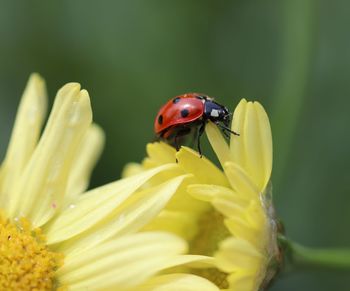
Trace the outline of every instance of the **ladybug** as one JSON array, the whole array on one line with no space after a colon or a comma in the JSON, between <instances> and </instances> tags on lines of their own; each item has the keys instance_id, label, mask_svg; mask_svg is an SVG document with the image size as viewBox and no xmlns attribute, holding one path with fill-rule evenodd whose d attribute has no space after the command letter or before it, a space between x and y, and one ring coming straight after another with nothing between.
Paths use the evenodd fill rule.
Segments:
<instances>
[{"instance_id":1,"label":"ladybug","mask_svg":"<svg viewBox=\"0 0 350 291\"><path fill-rule=\"evenodd\" d=\"M226 107L214 101L214 99L206 95L195 93L189 93L177 96L168 101L159 111L155 119L154 126L154 130L158 138L160 138L170 142L173 141L178 152L179 148L179 138L184 137L194 131L197 137L197 147L201 158L202 154L200 143L200 139L204 131L206 124L210 121L214 122L219 127L222 129L224 134L230 133L238 136L239 134L229 129L230 117L232 115Z\"/></svg>"}]
</instances>

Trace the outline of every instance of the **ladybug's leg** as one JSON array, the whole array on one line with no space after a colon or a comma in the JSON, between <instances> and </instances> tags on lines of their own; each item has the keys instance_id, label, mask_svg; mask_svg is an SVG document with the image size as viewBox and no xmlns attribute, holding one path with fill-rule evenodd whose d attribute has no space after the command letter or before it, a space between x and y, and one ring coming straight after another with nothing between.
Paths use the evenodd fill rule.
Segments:
<instances>
[{"instance_id":1,"label":"ladybug's leg","mask_svg":"<svg viewBox=\"0 0 350 291\"><path fill-rule=\"evenodd\" d=\"M200 158L202 158L202 152L200 143L200 139L203 133L204 133L205 125L206 124L204 121L203 124L202 122L198 131L197 141L197 145L198 151L200 155Z\"/></svg>"},{"instance_id":2,"label":"ladybug's leg","mask_svg":"<svg viewBox=\"0 0 350 291\"><path fill-rule=\"evenodd\" d=\"M176 151L179 151L180 148L178 140L179 136L177 133L174 138L174 140Z\"/></svg>"},{"instance_id":3,"label":"ladybug's leg","mask_svg":"<svg viewBox=\"0 0 350 291\"><path fill-rule=\"evenodd\" d=\"M175 134L174 141L176 150L179 151L180 147L178 139L181 137L182 137L190 133L191 132L191 128L189 127L182 127L182 128L178 130Z\"/></svg>"},{"instance_id":4,"label":"ladybug's leg","mask_svg":"<svg viewBox=\"0 0 350 291\"><path fill-rule=\"evenodd\" d=\"M196 147L198 135L198 128L195 128L195 130L193 130L193 135L192 133L190 146L192 149L195 145Z\"/></svg>"}]
</instances>

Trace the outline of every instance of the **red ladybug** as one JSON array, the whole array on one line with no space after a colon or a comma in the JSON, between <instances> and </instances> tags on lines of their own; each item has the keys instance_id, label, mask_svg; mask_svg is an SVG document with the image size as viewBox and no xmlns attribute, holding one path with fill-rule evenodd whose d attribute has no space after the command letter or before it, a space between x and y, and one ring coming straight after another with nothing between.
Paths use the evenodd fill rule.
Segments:
<instances>
[{"instance_id":1,"label":"red ladybug","mask_svg":"<svg viewBox=\"0 0 350 291\"><path fill-rule=\"evenodd\" d=\"M210 97L202 94L192 93L188 93L176 97L168 101L159 111L156 117L154 125L154 130L157 136L168 141L174 141L177 150L179 150L179 144L178 139L189 134L194 130L197 135L197 145L200 156L202 156L200 142L200 138L204 131L206 125L209 120L213 122L222 129L225 134L228 132L238 136L239 134L229 129L230 118L231 114L226 107L216 102Z\"/></svg>"}]
</instances>

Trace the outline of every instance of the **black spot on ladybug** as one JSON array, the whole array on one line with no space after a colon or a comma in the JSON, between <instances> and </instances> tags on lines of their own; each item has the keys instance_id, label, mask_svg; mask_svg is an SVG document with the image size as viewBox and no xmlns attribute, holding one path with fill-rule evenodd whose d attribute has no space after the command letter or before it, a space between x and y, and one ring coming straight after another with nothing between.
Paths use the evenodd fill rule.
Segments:
<instances>
[{"instance_id":1,"label":"black spot on ladybug","mask_svg":"<svg viewBox=\"0 0 350 291\"><path fill-rule=\"evenodd\" d=\"M189 114L189 110L185 109L181 110L181 116L184 118L188 116Z\"/></svg>"},{"instance_id":2,"label":"black spot on ladybug","mask_svg":"<svg viewBox=\"0 0 350 291\"><path fill-rule=\"evenodd\" d=\"M163 117L164 116L160 115L158 117L158 123L161 124L163 123Z\"/></svg>"},{"instance_id":3,"label":"black spot on ladybug","mask_svg":"<svg viewBox=\"0 0 350 291\"><path fill-rule=\"evenodd\" d=\"M181 98L179 97L177 97L173 99L173 103L175 104L179 102Z\"/></svg>"}]
</instances>

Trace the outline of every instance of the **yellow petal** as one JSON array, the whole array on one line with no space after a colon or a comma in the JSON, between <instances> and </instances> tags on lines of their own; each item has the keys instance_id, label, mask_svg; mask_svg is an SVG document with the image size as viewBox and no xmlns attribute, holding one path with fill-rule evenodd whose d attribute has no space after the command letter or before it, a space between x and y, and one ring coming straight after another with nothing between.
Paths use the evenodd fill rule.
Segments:
<instances>
[{"instance_id":1,"label":"yellow petal","mask_svg":"<svg viewBox=\"0 0 350 291\"><path fill-rule=\"evenodd\" d=\"M241 193L248 199L256 200L260 199L260 193L258 188L250 178L248 175L238 164L230 162L228 162L224 164L224 170L232 187L236 192Z\"/></svg>"},{"instance_id":2,"label":"yellow petal","mask_svg":"<svg viewBox=\"0 0 350 291\"><path fill-rule=\"evenodd\" d=\"M89 251L72 256L67 256L63 267L58 271L57 275L62 284L66 284L73 290L89 288L96 286L103 290L114 288L114 290L121 290L125 288L136 286L144 282L156 273L165 269L185 264L206 264L211 267L213 262L210 258L202 256L189 256L179 255L185 252L187 248L185 242L173 235L167 233L145 232L122 237L116 240L109 241L96 247L93 252Z\"/></svg>"},{"instance_id":3,"label":"yellow petal","mask_svg":"<svg viewBox=\"0 0 350 291\"><path fill-rule=\"evenodd\" d=\"M246 209L246 217L248 221L249 221L253 228L259 229L263 232L266 232L266 223L267 225L266 219L265 208L263 208L261 201L257 200L252 200L249 205Z\"/></svg>"},{"instance_id":4,"label":"yellow petal","mask_svg":"<svg viewBox=\"0 0 350 291\"><path fill-rule=\"evenodd\" d=\"M67 183L69 171L73 158L78 149L77 147L91 122L92 116L89 96L86 90L80 91L80 85L73 83L66 85L58 92L54 106L47 125L38 145L35 150L13 194L13 207L9 209L11 217L20 216L24 216L30 220L34 226L40 226L46 222L57 210L61 205Z\"/></svg>"},{"instance_id":5,"label":"yellow petal","mask_svg":"<svg viewBox=\"0 0 350 291\"><path fill-rule=\"evenodd\" d=\"M92 171L102 151L104 144L105 137L102 129L95 124L92 124L89 128L79 146L79 150L74 157L74 159L70 170L67 189L66 194L64 198L66 205L76 199L78 195L85 191L87 189Z\"/></svg>"},{"instance_id":6,"label":"yellow petal","mask_svg":"<svg viewBox=\"0 0 350 291\"><path fill-rule=\"evenodd\" d=\"M144 171L145 170L143 166L141 164L137 163L128 163L123 169L121 176L123 177L123 178L132 176L140 173Z\"/></svg>"},{"instance_id":7,"label":"yellow petal","mask_svg":"<svg viewBox=\"0 0 350 291\"><path fill-rule=\"evenodd\" d=\"M163 275L154 277L135 289L133 291L191 291L220 291L214 284L207 280L201 277L189 274L170 274L168 275Z\"/></svg>"},{"instance_id":8,"label":"yellow petal","mask_svg":"<svg viewBox=\"0 0 350 291\"><path fill-rule=\"evenodd\" d=\"M171 210L180 211L185 211L195 213L201 213L205 211L210 207L209 203L204 202L194 198L187 192L187 186L198 181L194 178L192 174L187 174L189 175L189 177L179 188L177 192L171 200L167 206L167 209Z\"/></svg>"},{"instance_id":9,"label":"yellow petal","mask_svg":"<svg viewBox=\"0 0 350 291\"><path fill-rule=\"evenodd\" d=\"M104 241L109 239L138 231L145 225L151 221L163 209L184 179L187 176L180 176L158 186L136 193L106 218L98 223L94 226L75 238L69 240L58 246L60 252L65 253L63 254L81 252L85 250L90 249Z\"/></svg>"},{"instance_id":10,"label":"yellow petal","mask_svg":"<svg viewBox=\"0 0 350 291\"><path fill-rule=\"evenodd\" d=\"M241 239L231 237L220 243L219 250L215 255L215 257L218 267L223 271L231 273L242 269L259 270L262 266L263 255L254 248L248 241Z\"/></svg>"},{"instance_id":11,"label":"yellow petal","mask_svg":"<svg viewBox=\"0 0 350 291\"><path fill-rule=\"evenodd\" d=\"M14 208L14 203L17 203L11 195L14 191L15 186L17 185L22 173L36 146L45 117L47 106L46 86L44 80L37 74L32 74L29 79L21 100L11 138L4 162L1 168L0 185L0 203L4 209Z\"/></svg>"},{"instance_id":12,"label":"yellow petal","mask_svg":"<svg viewBox=\"0 0 350 291\"><path fill-rule=\"evenodd\" d=\"M257 102L247 102L243 99L237 107L234 113L233 119L232 128L240 133L240 137L231 139L230 147L233 161L239 165L248 175L257 186L260 192L263 192L270 178L272 167L272 138L270 124L266 113L263 107Z\"/></svg>"},{"instance_id":13,"label":"yellow petal","mask_svg":"<svg viewBox=\"0 0 350 291\"><path fill-rule=\"evenodd\" d=\"M157 230L162 231L167 231L175 234L183 238L187 241L191 240L197 233L198 229L197 220L198 219L197 214L192 212L186 211L177 211L163 210L151 223L146 225L143 230L148 231L153 231Z\"/></svg>"},{"instance_id":14,"label":"yellow petal","mask_svg":"<svg viewBox=\"0 0 350 291\"><path fill-rule=\"evenodd\" d=\"M264 189L266 187L270 179L272 170L273 158L273 152L272 135L271 128L268 116L262 105L258 102L254 103L259 127L260 139L260 143L263 160L261 170L264 171L263 180L262 184Z\"/></svg>"},{"instance_id":15,"label":"yellow petal","mask_svg":"<svg viewBox=\"0 0 350 291\"><path fill-rule=\"evenodd\" d=\"M188 193L194 197L201 200L211 202L216 199L226 199L226 200L241 206L247 206L250 200L242 193L237 192L229 188L221 186L206 184L192 184L187 187Z\"/></svg>"},{"instance_id":16,"label":"yellow petal","mask_svg":"<svg viewBox=\"0 0 350 291\"><path fill-rule=\"evenodd\" d=\"M228 182L225 176L214 164L204 157L200 158L197 152L196 152L191 149L186 147L182 147L180 151L176 155L178 160L178 164L188 173L193 173L200 183L207 184L215 184L224 186L228 186Z\"/></svg>"},{"instance_id":17,"label":"yellow petal","mask_svg":"<svg viewBox=\"0 0 350 291\"><path fill-rule=\"evenodd\" d=\"M229 147L226 141L218 127L211 122L210 122L206 125L205 129L210 143L219 160L222 165L226 162L231 160L231 153L229 149ZM232 137L232 139L235 138L240 138L238 137Z\"/></svg>"},{"instance_id":18,"label":"yellow petal","mask_svg":"<svg viewBox=\"0 0 350 291\"><path fill-rule=\"evenodd\" d=\"M225 199L221 198L215 198L212 202L213 207L218 211L224 215L224 216L229 218L232 217L237 217L241 216L245 217L246 211L246 209L242 206L230 201L230 200Z\"/></svg>"},{"instance_id":19,"label":"yellow petal","mask_svg":"<svg viewBox=\"0 0 350 291\"><path fill-rule=\"evenodd\" d=\"M261 136L259 130L260 128L254 104L250 102L247 105L247 107L245 119L244 134L243 138L244 140L246 164L246 170L258 186L259 188L263 190L264 184L264 176L265 172L263 156L262 147Z\"/></svg>"},{"instance_id":20,"label":"yellow petal","mask_svg":"<svg viewBox=\"0 0 350 291\"><path fill-rule=\"evenodd\" d=\"M244 269L236 271L228 276L227 281L228 281L230 286L230 290L252 291L257 291L260 284L259 275L255 270L249 270Z\"/></svg>"},{"instance_id":21,"label":"yellow petal","mask_svg":"<svg viewBox=\"0 0 350 291\"><path fill-rule=\"evenodd\" d=\"M151 143L147 144L147 152L150 159L159 165L166 163L174 163L176 162L175 153L176 155L176 150L172 147L170 145L166 144L163 142L154 142L156 143Z\"/></svg>"},{"instance_id":22,"label":"yellow petal","mask_svg":"<svg viewBox=\"0 0 350 291\"><path fill-rule=\"evenodd\" d=\"M235 109L234 112L231 127L232 130L240 134L239 138L231 138L230 141L230 148L232 155L232 160L239 165L244 168L245 166L245 152L243 138L245 134L244 129L245 114L247 105L247 101L244 99L242 99Z\"/></svg>"},{"instance_id":23,"label":"yellow petal","mask_svg":"<svg viewBox=\"0 0 350 291\"><path fill-rule=\"evenodd\" d=\"M163 166L146 171L138 175L123 179L92 190L85 194L80 196L79 198L73 206L66 209L54 220L50 224L46 230L47 239L47 243L50 244L56 243L67 239L85 231L112 213L140 187L155 175L161 172L173 168L173 166L168 164Z\"/></svg>"},{"instance_id":24,"label":"yellow petal","mask_svg":"<svg viewBox=\"0 0 350 291\"><path fill-rule=\"evenodd\" d=\"M148 232L125 236L96 246L93 251L88 251L71 256L67 255L63 267L57 271L57 275L61 283L68 285L73 289L86 288L91 288L97 286L102 289L114 286L116 289L130 286L134 286L144 281L154 274L162 269L164 265L170 264L172 259L175 259L177 255L184 253L187 248L185 242L173 235L165 233Z\"/></svg>"},{"instance_id":25,"label":"yellow petal","mask_svg":"<svg viewBox=\"0 0 350 291\"><path fill-rule=\"evenodd\" d=\"M262 230L256 228L252 225L243 217L237 217L232 217L229 219L225 219L225 224L228 229L234 236L234 237L245 240L249 242L254 246L257 248L258 246L262 245L261 232Z\"/></svg>"}]
</instances>

